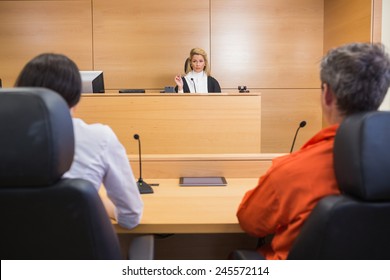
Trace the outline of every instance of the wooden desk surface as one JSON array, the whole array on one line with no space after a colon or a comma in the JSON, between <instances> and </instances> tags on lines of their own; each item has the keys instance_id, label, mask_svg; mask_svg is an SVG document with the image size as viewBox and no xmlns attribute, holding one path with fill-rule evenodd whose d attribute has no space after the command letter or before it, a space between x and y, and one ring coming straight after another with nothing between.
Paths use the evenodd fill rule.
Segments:
<instances>
[{"instance_id":1,"label":"wooden desk surface","mask_svg":"<svg viewBox=\"0 0 390 280\"><path fill-rule=\"evenodd\" d=\"M118 233L150 233L159 234L182 233L239 233L243 232L238 223L236 216L236 211L240 202L246 191L255 187L259 178L227 178L228 185L223 187L180 187L178 178L176 179L149 179L144 181L150 184L159 183L159 186L153 187L155 194L143 194L144 210L140 225L131 230L124 229L115 223L115 228Z\"/></svg>"}]
</instances>

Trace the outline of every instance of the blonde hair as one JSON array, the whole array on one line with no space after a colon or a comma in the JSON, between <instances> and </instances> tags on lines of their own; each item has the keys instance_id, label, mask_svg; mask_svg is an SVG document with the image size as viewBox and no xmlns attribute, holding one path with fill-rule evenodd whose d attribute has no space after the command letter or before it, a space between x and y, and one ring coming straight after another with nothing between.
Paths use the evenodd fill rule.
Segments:
<instances>
[{"instance_id":1,"label":"blonde hair","mask_svg":"<svg viewBox=\"0 0 390 280\"><path fill-rule=\"evenodd\" d=\"M190 50L190 55L187 59L185 63L185 70L186 74L192 71L191 62L193 56L196 55L201 55L205 61L205 65L204 70L207 75L210 76L210 68L209 66L207 53L202 49L200 48L194 48Z\"/></svg>"}]
</instances>

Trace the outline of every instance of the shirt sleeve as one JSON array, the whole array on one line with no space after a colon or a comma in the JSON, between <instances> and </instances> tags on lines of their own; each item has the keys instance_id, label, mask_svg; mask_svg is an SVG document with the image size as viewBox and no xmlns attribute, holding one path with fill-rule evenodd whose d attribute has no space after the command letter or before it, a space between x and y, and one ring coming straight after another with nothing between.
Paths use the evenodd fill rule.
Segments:
<instances>
[{"instance_id":1,"label":"shirt sleeve","mask_svg":"<svg viewBox=\"0 0 390 280\"><path fill-rule=\"evenodd\" d=\"M280 201L276 191L275 192L276 187L279 182L274 178L278 176L273 175L273 168L271 167L264 176L260 178L257 186L245 194L238 208L237 215L241 228L250 235L257 237L263 237L270 234L274 234L278 228L282 226L282 210L280 207Z\"/></svg>"},{"instance_id":2,"label":"shirt sleeve","mask_svg":"<svg viewBox=\"0 0 390 280\"><path fill-rule=\"evenodd\" d=\"M111 129L110 130L110 135L106 150L104 154L104 158L106 166L106 173L103 179L103 183L107 192L107 195L115 206L115 215L119 225L129 229L133 228L139 224L143 210L143 202L140 195L125 149Z\"/></svg>"}]
</instances>

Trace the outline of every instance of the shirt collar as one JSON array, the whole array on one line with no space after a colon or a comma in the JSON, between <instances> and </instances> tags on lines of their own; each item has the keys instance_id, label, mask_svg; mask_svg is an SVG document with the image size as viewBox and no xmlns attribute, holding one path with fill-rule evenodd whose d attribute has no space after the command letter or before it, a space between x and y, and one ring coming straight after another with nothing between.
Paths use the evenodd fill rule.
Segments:
<instances>
[{"instance_id":1,"label":"shirt collar","mask_svg":"<svg viewBox=\"0 0 390 280\"><path fill-rule=\"evenodd\" d=\"M327 127L323 129L316 134L308 141L302 146L302 150L303 149L309 146L317 143L327 139L334 138L336 134L339 124L335 124Z\"/></svg>"}]
</instances>

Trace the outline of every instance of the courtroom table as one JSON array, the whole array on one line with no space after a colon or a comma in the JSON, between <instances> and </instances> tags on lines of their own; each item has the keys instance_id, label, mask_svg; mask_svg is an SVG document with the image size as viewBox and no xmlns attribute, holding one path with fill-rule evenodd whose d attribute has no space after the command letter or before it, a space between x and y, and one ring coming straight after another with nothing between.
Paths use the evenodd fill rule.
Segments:
<instances>
[{"instance_id":1,"label":"courtroom table","mask_svg":"<svg viewBox=\"0 0 390 280\"><path fill-rule=\"evenodd\" d=\"M146 155L142 157L143 169L143 179L149 184L160 184L152 187L155 193L141 195L144 202L144 211L139 225L131 230L123 228L113 221L114 226L120 240L123 254L134 236L141 234L154 234L156 243L156 259L226 259L229 252L237 248L243 248L252 249L256 246L257 238L248 236L240 227L236 216L236 212L245 192L255 187L260 176L264 174L271 165L274 158L284 154L168 154ZM180 176L224 176L227 180L227 186L191 186L184 187L178 185ZM139 174L139 163L137 155L128 155L136 179ZM101 191L101 195L106 195Z\"/></svg>"},{"instance_id":2,"label":"courtroom table","mask_svg":"<svg viewBox=\"0 0 390 280\"><path fill-rule=\"evenodd\" d=\"M142 178L149 184L158 184L158 186L153 186L154 194L141 194L144 204L144 212L139 226L131 230L125 229L114 223L118 233L228 233L242 233L235 214L239 204L246 191L255 187L259 179L270 167L274 158L284 155L279 153L258 154L159 154L142 156ZM211 177L214 176L224 176L227 180L227 186L188 186L184 187L179 185L179 177ZM135 177L138 178L140 174L138 155L128 155L129 160Z\"/></svg>"},{"instance_id":3,"label":"courtroom table","mask_svg":"<svg viewBox=\"0 0 390 280\"><path fill-rule=\"evenodd\" d=\"M239 233L243 232L240 227L236 215L236 211L241 200L246 191L255 187L259 178L227 178L227 186L179 186L179 178L175 179L152 179L144 180L151 184L159 183L159 186L153 186L154 194L143 194L142 198L144 202L144 211L140 225L131 230L125 229L115 223L115 228L118 233L150 233L157 234L190 233Z\"/></svg>"},{"instance_id":4,"label":"courtroom table","mask_svg":"<svg viewBox=\"0 0 390 280\"><path fill-rule=\"evenodd\" d=\"M158 179L150 179L144 180L150 184L159 184L159 186L153 186L154 194L141 194L144 204L144 211L140 224L132 230L123 228L113 221L116 230L121 244L122 255L127 259L127 249L135 236L146 234L155 234L155 259L162 260L166 259L199 260L212 259L216 260L227 259L230 252L238 248L243 249L254 249L257 244L257 238L248 235L242 231L235 215L240 202L246 191L256 186L258 178L227 178L227 186L203 186L183 187L179 186L179 179Z\"/></svg>"}]
</instances>

